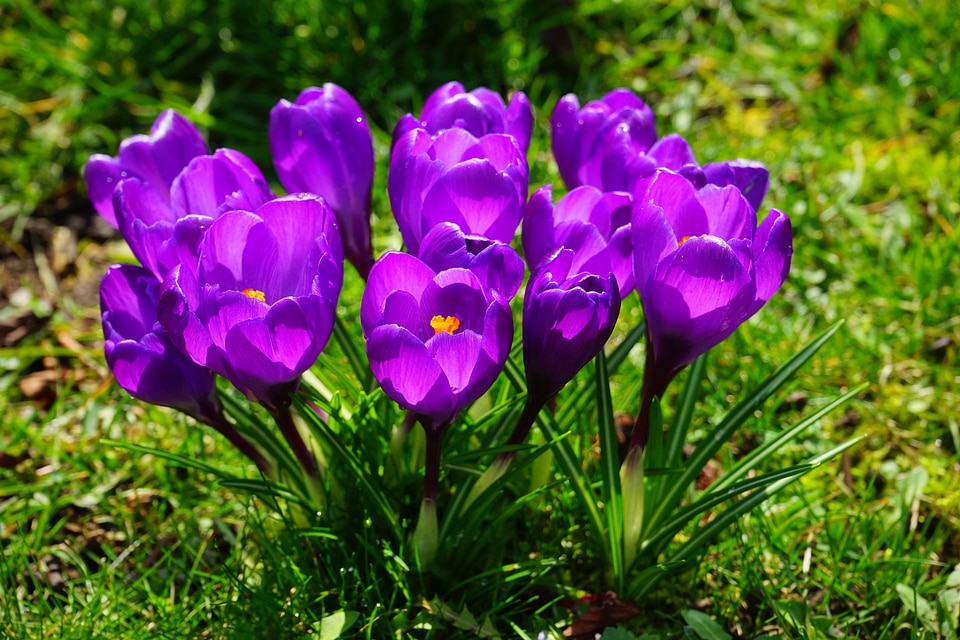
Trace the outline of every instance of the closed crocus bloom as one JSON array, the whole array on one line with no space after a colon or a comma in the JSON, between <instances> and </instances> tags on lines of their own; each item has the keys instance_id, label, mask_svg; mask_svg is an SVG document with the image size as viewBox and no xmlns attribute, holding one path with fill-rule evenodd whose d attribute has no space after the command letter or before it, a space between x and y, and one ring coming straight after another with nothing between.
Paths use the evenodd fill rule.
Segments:
<instances>
[{"instance_id":1,"label":"closed crocus bloom","mask_svg":"<svg viewBox=\"0 0 960 640\"><path fill-rule=\"evenodd\" d=\"M170 189L174 180L193 158L207 154L207 148L197 128L185 118L174 110L166 110L157 117L149 135L136 135L126 139L121 143L118 156L112 157L102 154L92 156L83 171L89 195L97 212L113 226L119 227L113 205L113 191L123 178L135 177L152 186L160 200L166 203L170 202Z\"/></svg>"},{"instance_id":2,"label":"closed crocus bloom","mask_svg":"<svg viewBox=\"0 0 960 640\"><path fill-rule=\"evenodd\" d=\"M769 186L769 172L763 164L757 161L740 159L730 161L705 164L702 169L707 183L723 187L729 185L737 187L751 205L755 211L758 211Z\"/></svg>"},{"instance_id":3,"label":"closed crocus bloom","mask_svg":"<svg viewBox=\"0 0 960 640\"><path fill-rule=\"evenodd\" d=\"M197 265L178 265L162 284L158 316L176 344L195 361L228 378L240 390L273 410L286 404L302 373L314 363L330 336L343 276L343 257L335 217L321 197L297 193L265 203L254 212L232 210L213 221L200 240Z\"/></svg>"},{"instance_id":4,"label":"closed crocus bloom","mask_svg":"<svg viewBox=\"0 0 960 640\"><path fill-rule=\"evenodd\" d=\"M663 388L680 369L731 334L738 326L754 314L780 287L788 274L792 250L792 233L790 221L786 214L774 208L757 229L757 213L736 187L708 185L698 191L685 177L666 170L660 170L637 185L632 212L635 277L647 320L652 352L652 367ZM653 389L653 395L659 396L663 389Z\"/></svg>"},{"instance_id":5,"label":"closed crocus bloom","mask_svg":"<svg viewBox=\"0 0 960 640\"><path fill-rule=\"evenodd\" d=\"M114 207L120 232L141 264L162 279L175 266L195 252L195 245L206 226L225 211L240 209L253 211L274 196L256 165L240 152L221 148L213 154L193 158L173 181L167 198L151 183L135 177L125 179L119 183L113 195ZM189 246L182 241L188 235L194 238L193 246ZM180 242L172 242L175 236L180 236Z\"/></svg>"},{"instance_id":6,"label":"closed crocus bloom","mask_svg":"<svg viewBox=\"0 0 960 640\"><path fill-rule=\"evenodd\" d=\"M405 253L387 251L373 266L361 303L361 322L371 369L386 394L404 408L413 412L428 429L440 431L453 420L460 411L488 390L503 367L511 347L513 330L511 309L502 297L484 288L475 274L468 269L456 268L436 272L417 258Z\"/></svg>"},{"instance_id":7,"label":"closed crocus bloom","mask_svg":"<svg viewBox=\"0 0 960 640\"><path fill-rule=\"evenodd\" d=\"M402 136L393 150L388 184L391 206L408 252L418 254L422 239L430 229L443 222L453 222L467 234L507 243L513 239L520 221L528 187L528 170L525 156L521 154L510 135L490 134L477 138L464 129L455 128L445 130L432 137L425 129L415 129Z\"/></svg>"},{"instance_id":8,"label":"closed crocus bloom","mask_svg":"<svg viewBox=\"0 0 960 640\"><path fill-rule=\"evenodd\" d=\"M612 271L618 284L620 297L626 297L634 288L632 242L632 235L630 223L632 196L625 192L603 192L594 186L583 186L575 188L554 204L552 200L552 187L546 184L531 196L524 214L522 237L525 258L533 271L544 258L561 248L571 249L573 253L571 272L607 273Z\"/></svg>"},{"instance_id":9,"label":"closed crocus bloom","mask_svg":"<svg viewBox=\"0 0 960 640\"><path fill-rule=\"evenodd\" d=\"M543 401L555 395L601 350L610 336L618 318L621 301L615 276L609 272L604 275L576 271L573 267L575 260L574 252L568 249L561 249L546 260L535 270L527 286L524 298L523 319L523 356L529 394Z\"/></svg>"},{"instance_id":10,"label":"closed crocus bloom","mask_svg":"<svg viewBox=\"0 0 960 640\"><path fill-rule=\"evenodd\" d=\"M365 278L373 262L372 255L370 221L374 158L372 136L364 113L350 93L335 84L327 83L322 88L314 87L303 90L294 103L282 99L271 111L269 129L271 153L280 182L288 192L307 192L322 195L333 210L338 220L345 256Z\"/></svg>"},{"instance_id":11,"label":"closed crocus bloom","mask_svg":"<svg viewBox=\"0 0 960 640\"><path fill-rule=\"evenodd\" d=\"M461 83L453 81L446 84L434 91L425 102L419 119L408 113L398 121L393 134L394 145L405 134L415 128L423 128L433 135L448 128L463 128L477 138L490 133L507 134L514 138L519 149L525 154L529 147L533 122L533 113L527 96L522 92L514 92L508 106L498 93L483 87L467 92Z\"/></svg>"},{"instance_id":12,"label":"closed crocus bloom","mask_svg":"<svg viewBox=\"0 0 960 640\"><path fill-rule=\"evenodd\" d=\"M433 228L423 239L420 249L419 259L436 272L454 268L467 268L475 274L484 288L494 290L508 302L514 297L522 284L524 272L524 262L512 247L504 243L475 236L466 236L460 228L451 223L442 223Z\"/></svg>"},{"instance_id":13,"label":"closed crocus bloom","mask_svg":"<svg viewBox=\"0 0 960 640\"><path fill-rule=\"evenodd\" d=\"M137 399L153 404L175 408L204 422L211 424L217 423L221 411L214 389L214 376L210 370L195 363L175 347L158 321L157 314L159 280L144 268L132 265L112 265L105 274L100 287L100 300L106 361L121 387Z\"/></svg>"},{"instance_id":14,"label":"closed crocus bloom","mask_svg":"<svg viewBox=\"0 0 960 640\"><path fill-rule=\"evenodd\" d=\"M573 94L565 95L557 104L551 116L553 153L564 182L569 190L581 185L591 185L607 191L627 189L627 184L612 184L624 180L623 158L635 158L645 155L657 141L653 110L629 90L621 88L610 92L600 100L590 102L581 109L577 97Z\"/></svg>"}]
</instances>

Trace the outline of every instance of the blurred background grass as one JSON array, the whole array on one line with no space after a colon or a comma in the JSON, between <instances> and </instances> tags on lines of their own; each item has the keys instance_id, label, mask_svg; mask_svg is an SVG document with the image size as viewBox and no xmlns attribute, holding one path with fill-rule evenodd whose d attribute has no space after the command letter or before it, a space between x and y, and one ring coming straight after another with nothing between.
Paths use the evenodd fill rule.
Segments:
<instances>
[{"instance_id":1,"label":"blurred background grass","mask_svg":"<svg viewBox=\"0 0 960 640\"><path fill-rule=\"evenodd\" d=\"M185 438L181 419L129 401L105 382L96 305L96 281L109 261L129 257L91 210L79 175L91 153L115 154L121 138L146 130L160 110L174 106L204 128L211 147L230 146L249 154L273 181L265 130L270 108L281 98L292 99L306 86L335 81L359 99L375 129L379 167L385 167L392 123L446 81L529 93L539 123L530 152L532 188L559 179L549 153L549 113L559 96L575 91L583 103L619 86L630 87L654 107L660 135L677 131L689 139L701 164L740 156L764 161L772 173L766 204L790 212L795 231L794 269L782 293L713 355L705 417L720 415L736 397L829 323L844 317L846 326L795 384L780 413L761 418L732 444L742 451L802 406L864 381L871 388L847 413L826 420L778 462L784 463L856 434L867 437L842 463L810 477L763 512L744 519L697 571L658 593L634 628L682 629L679 612L694 605L716 616L727 630L746 638L782 632L789 637L938 637L899 584L935 602L960 554L958 459L960 300L956 289L960 182L960 8L913 1L685 0L665 2L564 0L345 2L158 0L148 1L8 0L0 5L0 279L4 343L0 350L0 451L12 457L0 469L1 588L22 597L0 606L0 631L24 639L55 630L63 637L85 637L90 628L139 638L141 616L172 637L244 637L241 630L281 628L280 637L301 637L304 622L277 623L292 605L307 615L322 597L303 587L304 572L278 570L257 595L229 576L248 564L250 545L290 566L293 556L256 542L276 529L266 511L153 461L97 444L104 435L243 465L223 444L194 430ZM374 193L378 250L397 247L381 169ZM638 379L626 377L615 392L615 406L631 412ZM373 595L355 584L352 591L401 609L411 604L395 593ZM50 558L80 571L54 588ZM125 604L110 617L96 614L105 599ZM244 535L252 512L263 516L264 528ZM104 533L82 537L74 529L98 524ZM108 545L112 531L121 531L125 545ZM125 578L102 569L135 571Z\"/></svg>"}]
</instances>

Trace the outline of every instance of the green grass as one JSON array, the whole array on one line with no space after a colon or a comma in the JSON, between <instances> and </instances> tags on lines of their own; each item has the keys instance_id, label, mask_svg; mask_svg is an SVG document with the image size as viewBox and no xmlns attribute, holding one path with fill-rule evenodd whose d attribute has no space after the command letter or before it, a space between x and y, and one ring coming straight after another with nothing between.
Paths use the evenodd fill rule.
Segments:
<instances>
[{"instance_id":1,"label":"green grass","mask_svg":"<svg viewBox=\"0 0 960 640\"><path fill-rule=\"evenodd\" d=\"M348 637L475 637L486 615L502 637L535 633L570 617L568 612L537 590L546 583L595 592L603 582L588 526L566 485L553 486L527 512L535 540L514 550L518 558L564 558L556 568L519 563L510 576L522 589L502 588L496 573L458 587L419 583L397 547L380 543L362 513L335 539L294 535L289 508L220 485L208 475L100 442L107 439L163 449L250 477L254 471L215 436L177 416L133 401L105 381L96 303L88 282L123 250L113 243L101 248L70 217L87 216L80 170L91 153L115 153L121 138L146 128L160 109L176 106L204 128L211 146L239 147L272 177L265 132L269 108L311 84L334 81L354 93L377 129L376 250L399 246L386 197L385 163L392 123L446 80L528 92L537 111L530 186L559 179L549 156L548 115L558 97L574 90L584 102L620 85L632 88L655 108L660 134L676 131L688 137L701 163L743 156L764 161L773 180L765 204L790 212L796 236L791 279L765 309L711 355L705 389L690 435L694 441L798 348L840 318L847 324L767 407L778 408L792 392L803 391L808 411L862 382L870 385L846 413L832 413L768 463L769 470L798 462L854 436L865 437L844 459L828 463L729 529L695 569L663 583L641 603L642 614L627 629L681 638L687 609L703 609L738 637L938 638L902 596L901 584L934 602L960 558L960 501L953 482L960 459L958 350L960 182L960 79L956 9L892 2L511 2L480 10L464 0L316 6L294 2L118 2L110 12L90 0L38 3L18 0L0 9L0 140L0 248L5 292L25 287L0 313L0 321L30 310L47 323L13 346L0 348L0 453L29 456L0 476L0 637L238 638L328 636L340 611L357 612ZM732 452L744 455L779 428L806 415L786 405L750 421L732 440ZM44 224L67 225L79 232L77 267L60 273L44 250ZM638 375L614 377L613 408L636 412ZM48 397L26 397L19 384L28 373L59 370ZM360 284L350 280L341 313L356 315ZM592 417L585 416L573 444L590 449ZM22 273L7 268L14 254L39 267ZM634 299L625 305L623 334L638 316ZM418 487L400 513L411 529ZM670 395L663 404L668 420L678 403Z\"/></svg>"}]
</instances>

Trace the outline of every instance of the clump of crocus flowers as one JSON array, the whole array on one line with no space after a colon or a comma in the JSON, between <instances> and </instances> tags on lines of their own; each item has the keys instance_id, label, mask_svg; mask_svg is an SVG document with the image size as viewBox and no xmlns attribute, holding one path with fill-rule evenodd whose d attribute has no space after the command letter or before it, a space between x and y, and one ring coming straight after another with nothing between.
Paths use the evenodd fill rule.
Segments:
<instances>
[{"instance_id":1,"label":"clump of crocus flowers","mask_svg":"<svg viewBox=\"0 0 960 640\"><path fill-rule=\"evenodd\" d=\"M541 413L603 348L616 326L622 300L638 291L647 324L646 370L623 476L624 483L642 483L642 454L650 439L650 408L684 367L731 334L777 291L788 274L793 243L789 218L774 208L758 227L758 211L769 180L761 164L746 159L699 165L687 141L675 134L658 138L651 107L623 88L581 108L576 95L562 97L552 115L553 152L568 192L555 203L551 185L540 186L529 199L527 152L533 132L533 114L525 94L516 91L508 102L491 90L448 83L429 96L419 117L408 113L395 125L387 193L404 245L373 259L370 223L374 157L371 133L359 104L345 89L331 84L305 89L292 103L282 99L271 113L268 131L274 166L287 195L277 197L255 164L238 151L221 148L210 155L197 128L171 110L160 115L149 134L124 140L118 157L93 156L86 169L88 188L97 210L120 231L142 266L113 266L102 281L101 302L107 361L121 386L140 400L175 408L217 429L271 477L270 455L242 437L223 415L214 378L220 375L270 413L308 477L319 478L318 463L289 410L302 374L315 364L337 322L360 325L372 374L386 395L423 426L427 447L423 504L414 536L422 565L429 565L437 550L437 502L443 435L465 410L492 387L508 359L515 334L512 302L528 273L520 322L527 394L522 412L489 474L474 487L472 499L503 472ZM366 282L358 318L336 317L346 258ZM522 223L523 259L512 246Z\"/></svg>"}]
</instances>

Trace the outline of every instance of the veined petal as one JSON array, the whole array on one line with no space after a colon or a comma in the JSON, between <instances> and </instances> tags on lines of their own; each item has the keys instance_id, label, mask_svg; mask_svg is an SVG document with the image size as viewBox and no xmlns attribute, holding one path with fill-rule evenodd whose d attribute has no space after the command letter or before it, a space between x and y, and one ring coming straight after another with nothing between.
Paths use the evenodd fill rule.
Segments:
<instances>
[{"instance_id":1,"label":"veined petal","mask_svg":"<svg viewBox=\"0 0 960 640\"><path fill-rule=\"evenodd\" d=\"M520 220L522 205L518 192L518 185L507 176L501 173L488 160L470 160L453 167L438 180L426 195L423 207L423 228L428 229L439 222L448 221L459 223L465 232L508 243L512 240Z\"/></svg>"},{"instance_id":2,"label":"veined petal","mask_svg":"<svg viewBox=\"0 0 960 640\"><path fill-rule=\"evenodd\" d=\"M436 275L434 271L414 256L404 253L391 251L383 254L376 262L370 272L361 302L360 317L364 334L369 340L369 335L377 325L387 298L393 292L399 289L409 292L418 302L424 290Z\"/></svg>"},{"instance_id":3,"label":"veined petal","mask_svg":"<svg viewBox=\"0 0 960 640\"><path fill-rule=\"evenodd\" d=\"M708 214L709 234L726 240L741 239L752 240L757 228L757 222L756 211L735 186L718 187L713 185L707 185L697 193L697 199Z\"/></svg>"},{"instance_id":4,"label":"veined petal","mask_svg":"<svg viewBox=\"0 0 960 640\"><path fill-rule=\"evenodd\" d=\"M477 363L478 358L482 350L482 336L474 331L460 331L455 336L442 331L431 338L426 343L427 350L440 366L444 373L455 396L466 391Z\"/></svg>"},{"instance_id":5,"label":"veined petal","mask_svg":"<svg viewBox=\"0 0 960 640\"><path fill-rule=\"evenodd\" d=\"M384 325L375 328L367 339L366 348L372 371L386 394L404 408L429 417L440 423L452 419L458 410L450 385L440 366L429 353L425 345L407 330L393 325Z\"/></svg>"}]
</instances>

